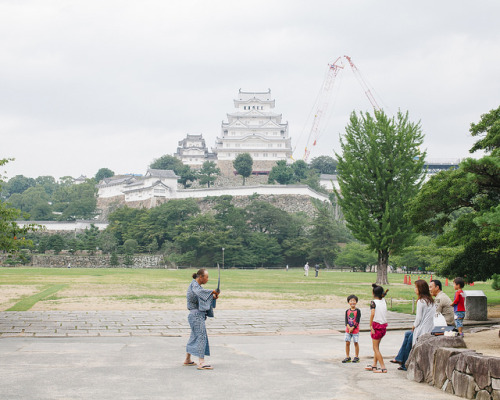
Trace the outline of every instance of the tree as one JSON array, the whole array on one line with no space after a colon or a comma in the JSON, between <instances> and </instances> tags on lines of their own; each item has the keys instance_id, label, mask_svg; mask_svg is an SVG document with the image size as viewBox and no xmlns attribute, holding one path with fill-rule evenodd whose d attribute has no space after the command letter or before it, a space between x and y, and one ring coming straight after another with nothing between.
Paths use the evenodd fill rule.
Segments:
<instances>
[{"instance_id":1,"label":"tree","mask_svg":"<svg viewBox=\"0 0 500 400\"><path fill-rule=\"evenodd\" d=\"M54 220L54 216L52 208L50 204L50 198L42 186L38 185L39 186L30 187L22 193L15 193L11 195L8 201L12 206L19 209L26 214L26 217L33 220L44 221Z\"/></svg>"},{"instance_id":2,"label":"tree","mask_svg":"<svg viewBox=\"0 0 500 400\"><path fill-rule=\"evenodd\" d=\"M115 174L113 171L107 168L100 168L97 172L95 176L95 181L98 183L102 180L106 178L108 178L114 176Z\"/></svg>"},{"instance_id":3,"label":"tree","mask_svg":"<svg viewBox=\"0 0 500 400\"><path fill-rule=\"evenodd\" d=\"M55 210L62 213L60 217L61 220L88 219L91 219L95 216L97 203L97 190L93 181L89 181L81 184L61 185L53 196L53 205Z\"/></svg>"},{"instance_id":4,"label":"tree","mask_svg":"<svg viewBox=\"0 0 500 400\"><path fill-rule=\"evenodd\" d=\"M191 186L190 182L194 182L197 178L195 172L188 165L184 165L176 171L175 172L179 177L178 182L182 184L184 188L187 188Z\"/></svg>"},{"instance_id":5,"label":"tree","mask_svg":"<svg viewBox=\"0 0 500 400\"><path fill-rule=\"evenodd\" d=\"M337 165L337 161L333 158L329 156L321 156L313 158L310 164L310 168L316 170L320 174L335 174Z\"/></svg>"},{"instance_id":6,"label":"tree","mask_svg":"<svg viewBox=\"0 0 500 400\"><path fill-rule=\"evenodd\" d=\"M35 186L37 182L33 178L29 178L22 175L17 175L10 179L5 185L4 190L10 195L17 193L22 193L29 188Z\"/></svg>"},{"instance_id":7,"label":"tree","mask_svg":"<svg viewBox=\"0 0 500 400\"><path fill-rule=\"evenodd\" d=\"M125 254L130 255L134 254L137 250L138 246L138 242L134 239L128 239L124 242L123 246Z\"/></svg>"},{"instance_id":8,"label":"tree","mask_svg":"<svg viewBox=\"0 0 500 400\"><path fill-rule=\"evenodd\" d=\"M357 242L351 242L347 243L345 247L341 249L335 261L335 265L343 267L343 266L350 267L354 270L358 269L366 273L366 268L373 265L377 262L377 257L374 251L369 249L368 246Z\"/></svg>"},{"instance_id":9,"label":"tree","mask_svg":"<svg viewBox=\"0 0 500 400\"><path fill-rule=\"evenodd\" d=\"M181 160L173 156L169 155L164 155L154 160L150 165L150 168L154 169L167 170L173 170L178 176L180 170L184 165Z\"/></svg>"},{"instance_id":10,"label":"tree","mask_svg":"<svg viewBox=\"0 0 500 400\"><path fill-rule=\"evenodd\" d=\"M310 249L309 258L323 263L328 267L333 265L337 254L339 251L338 243L345 242L347 241L349 235L345 227L335 219L332 206L326 205L318 205L315 218L312 223L313 227L310 233Z\"/></svg>"},{"instance_id":11,"label":"tree","mask_svg":"<svg viewBox=\"0 0 500 400\"><path fill-rule=\"evenodd\" d=\"M213 184L218 176L220 175L220 170L213 161L205 161L202 165L201 169L198 172L198 177L201 185L207 184L208 189L212 183Z\"/></svg>"},{"instance_id":12,"label":"tree","mask_svg":"<svg viewBox=\"0 0 500 400\"><path fill-rule=\"evenodd\" d=\"M241 153L243 154L239 154L233 162L233 166L238 174L242 176L243 178L243 185L245 185L245 179L251 175L253 166L253 160L250 154L248 153Z\"/></svg>"},{"instance_id":13,"label":"tree","mask_svg":"<svg viewBox=\"0 0 500 400\"><path fill-rule=\"evenodd\" d=\"M22 214L20 210L11 207L0 199L0 251L4 251L12 253L16 252L18 249L32 242L25 240L25 236L30 232L34 232L38 230L38 226L34 224L28 224L21 227L14 221L20 218ZM0 159L0 167L6 164L12 159ZM0 182L2 178L0 175Z\"/></svg>"},{"instance_id":14,"label":"tree","mask_svg":"<svg viewBox=\"0 0 500 400\"><path fill-rule=\"evenodd\" d=\"M425 154L420 154L419 147L423 141L420 125L409 121L408 113L404 114L399 111L396 117L390 118L382 111L375 110L373 116L368 113L358 115L353 111L345 134L341 141L342 155L335 154L338 160L337 170L340 193L335 191L348 227L356 238L377 252L378 257L377 268L377 284L388 284L387 271L390 253L395 252L410 244L414 236L411 225L405 214L407 204L416 195L424 177L423 167Z\"/></svg>"},{"instance_id":15,"label":"tree","mask_svg":"<svg viewBox=\"0 0 500 400\"><path fill-rule=\"evenodd\" d=\"M292 170L294 174L294 181L298 182L303 180L307 178L308 168L308 166L305 161L301 160L296 160L291 166Z\"/></svg>"},{"instance_id":16,"label":"tree","mask_svg":"<svg viewBox=\"0 0 500 400\"><path fill-rule=\"evenodd\" d=\"M280 184L288 184L293 183L294 179L294 172L291 167L287 165L286 160L280 160L276 162L276 164L271 170L268 179L268 183L273 184L271 183L277 182Z\"/></svg>"},{"instance_id":17,"label":"tree","mask_svg":"<svg viewBox=\"0 0 500 400\"><path fill-rule=\"evenodd\" d=\"M473 146L469 152L483 150L488 154L479 159L467 159L461 162L458 169L441 172L433 176L423 186L417 197L410 203L408 215L418 231L437 236L435 243L453 248L440 271L446 277L462 276L468 282L489 279L498 269L500 262L500 107L482 116L478 124L471 123L470 135L482 137Z\"/></svg>"}]
</instances>

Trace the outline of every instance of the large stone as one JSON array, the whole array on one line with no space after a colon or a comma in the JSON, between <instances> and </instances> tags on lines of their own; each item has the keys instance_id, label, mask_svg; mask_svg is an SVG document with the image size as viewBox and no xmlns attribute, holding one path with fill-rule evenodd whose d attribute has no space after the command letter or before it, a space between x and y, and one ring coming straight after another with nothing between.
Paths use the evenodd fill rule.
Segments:
<instances>
[{"instance_id":1,"label":"large stone","mask_svg":"<svg viewBox=\"0 0 500 400\"><path fill-rule=\"evenodd\" d=\"M489 366L490 376L493 378L500 378L500 357L490 357L489 360Z\"/></svg>"},{"instance_id":2,"label":"large stone","mask_svg":"<svg viewBox=\"0 0 500 400\"><path fill-rule=\"evenodd\" d=\"M408 375L407 375L408 379L420 382L424 381L430 384L433 384L434 376L434 360L435 352L440 348L446 347L449 348L467 348L462 337L456 337L434 336L429 334L425 334L420 337L411 352L407 362Z\"/></svg>"},{"instance_id":3,"label":"large stone","mask_svg":"<svg viewBox=\"0 0 500 400\"><path fill-rule=\"evenodd\" d=\"M463 362L463 357L462 357L464 353L473 352L474 354L474 350L466 349L455 349L455 354L451 356L448 360L448 362L446 368L446 373L447 379L451 379L452 374L455 369L459 370L458 364L461 359L464 366L465 364L464 360Z\"/></svg>"},{"instance_id":4,"label":"large stone","mask_svg":"<svg viewBox=\"0 0 500 400\"><path fill-rule=\"evenodd\" d=\"M442 390L446 392L447 393L454 394L453 387L451 380L447 380L443 386Z\"/></svg>"},{"instance_id":5,"label":"large stone","mask_svg":"<svg viewBox=\"0 0 500 400\"><path fill-rule=\"evenodd\" d=\"M487 320L487 298L482 290L464 290L465 298L465 306L466 312L465 319L469 320L482 321Z\"/></svg>"},{"instance_id":6,"label":"large stone","mask_svg":"<svg viewBox=\"0 0 500 400\"><path fill-rule=\"evenodd\" d=\"M491 395L492 399L493 400L500 400L500 390L493 390Z\"/></svg>"},{"instance_id":7,"label":"large stone","mask_svg":"<svg viewBox=\"0 0 500 400\"><path fill-rule=\"evenodd\" d=\"M456 371L454 371L452 378L452 382L454 393L455 395L469 399L474 398L475 390L475 383L473 377L463 373Z\"/></svg>"},{"instance_id":8,"label":"large stone","mask_svg":"<svg viewBox=\"0 0 500 400\"><path fill-rule=\"evenodd\" d=\"M490 385L489 362L489 357L487 357L477 353L467 353L463 355L467 366L467 369L474 378L479 388L480 389L484 389Z\"/></svg>"},{"instance_id":9,"label":"large stone","mask_svg":"<svg viewBox=\"0 0 500 400\"><path fill-rule=\"evenodd\" d=\"M500 390L500 379L494 378L491 379L492 383L491 382L492 386L492 389L496 390Z\"/></svg>"},{"instance_id":10,"label":"large stone","mask_svg":"<svg viewBox=\"0 0 500 400\"><path fill-rule=\"evenodd\" d=\"M485 390L480 390L476 395L475 399L478 400L491 400L491 396L489 392Z\"/></svg>"},{"instance_id":11,"label":"large stone","mask_svg":"<svg viewBox=\"0 0 500 400\"><path fill-rule=\"evenodd\" d=\"M433 369L434 373L433 382L434 382L434 386L442 388L444 384L447 379L451 378L452 373L458 359L457 355L464 351L470 351L465 349L445 348L438 348L435 353L434 360L434 365ZM448 373L448 368L450 370Z\"/></svg>"}]
</instances>

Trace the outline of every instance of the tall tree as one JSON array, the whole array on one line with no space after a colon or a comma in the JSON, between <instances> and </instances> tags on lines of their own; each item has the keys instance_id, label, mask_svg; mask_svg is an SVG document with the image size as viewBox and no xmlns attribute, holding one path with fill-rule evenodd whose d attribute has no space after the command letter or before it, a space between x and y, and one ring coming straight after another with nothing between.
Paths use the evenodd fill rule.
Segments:
<instances>
[{"instance_id":1,"label":"tall tree","mask_svg":"<svg viewBox=\"0 0 500 400\"><path fill-rule=\"evenodd\" d=\"M250 154L248 153L241 153L243 154L239 154L233 162L233 166L238 174L242 176L243 178L243 185L245 185L245 179L251 175L253 166L253 160Z\"/></svg>"},{"instance_id":2,"label":"tall tree","mask_svg":"<svg viewBox=\"0 0 500 400\"><path fill-rule=\"evenodd\" d=\"M178 182L182 184L184 188L187 188L191 186L190 182L194 182L197 178L195 172L188 165L184 165L176 171L174 171L179 177Z\"/></svg>"},{"instance_id":3,"label":"tall tree","mask_svg":"<svg viewBox=\"0 0 500 400\"><path fill-rule=\"evenodd\" d=\"M312 159L310 164L310 168L316 170L320 174L335 174L336 171L337 161L333 158L329 156L320 156Z\"/></svg>"},{"instance_id":4,"label":"tall tree","mask_svg":"<svg viewBox=\"0 0 500 400\"><path fill-rule=\"evenodd\" d=\"M483 150L488 154L479 159L468 158L462 162L457 170L443 171L431 177L409 207L409 215L417 230L424 233L437 235L436 244L450 246L455 250L447 259L441 273L447 277L462 276L468 281L483 280L489 279L498 269L500 260L500 107L481 116L479 123L471 125L470 131L472 135L481 137L473 146L469 152Z\"/></svg>"},{"instance_id":5,"label":"tall tree","mask_svg":"<svg viewBox=\"0 0 500 400\"><path fill-rule=\"evenodd\" d=\"M388 284L387 271L390 253L399 250L409 244L413 240L412 227L404 213L409 201L417 194L424 177L423 167L425 154L420 154L419 147L423 141L420 124L410 122L408 115L398 112L396 117L390 118L382 111L375 110L373 116L369 113L362 114L352 113L345 134L341 140L342 155L336 154L338 161L337 170L340 189L336 194L348 227L356 238L377 252L378 257L377 268L377 284Z\"/></svg>"},{"instance_id":6,"label":"tall tree","mask_svg":"<svg viewBox=\"0 0 500 400\"><path fill-rule=\"evenodd\" d=\"M154 160L150 165L150 168L155 169L168 170L172 170L177 174L184 165L181 160L170 155L164 155Z\"/></svg>"},{"instance_id":7,"label":"tall tree","mask_svg":"<svg viewBox=\"0 0 500 400\"><path fill-rule=\"evenodd\" d=\"M108 168L100 168L97 172L95 176L95 181L98 183L103 179L114 176L115 173L111 170Z\"/></svg>"},{"instance_id":8,"label":"tall tree","mask_svg":"<svg viewBox=\"0 0 500 400\"><path fill-rule=\"evenodd\" d=\"M0 251L15 252L21 247L23 247L31 242L25 240L25 235L38 229L38 226L31 224L20 227L15 221L20 218L21 214L20 210L13 208L0 200ZM0 167L6 164L12 159L0 159ZM0 174L0 184L3 178Z\"/></svg>"},{"instance_id":9,"label":"tall tree","mask_svg":"<svg viewBox=\"0 0 500 400\"><path fill-rule=\"evenodd\" d=\"M203 185L207 183L207 187L214 183L217 178L220 174L220 169L217 167L215 162L211 161L205 161L202 165L201 169L198 172L199 183Z\"/></svg>"},{"instance_id":10,"label":"tall tree","mask_svg":"<svg viewBox=\"0 0 500 400\"><path fill-rule=\"evenodd\" d=\"M277 182L280 184L289 184L294 182L294 172L290 166L288 166L286 160L280 160L276 162L276 164L271 170L268 179L268 183L273 184L271 183Z\"/></svg>"}]
</instances>

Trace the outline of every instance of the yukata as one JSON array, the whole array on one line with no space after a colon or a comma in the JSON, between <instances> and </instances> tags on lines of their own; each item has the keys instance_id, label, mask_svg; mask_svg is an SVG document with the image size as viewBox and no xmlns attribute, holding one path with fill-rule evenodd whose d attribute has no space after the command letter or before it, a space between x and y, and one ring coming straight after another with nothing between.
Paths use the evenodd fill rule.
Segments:
<instances>
[{"instance_id":1,"label":"yukata","mask_svg":"<svg viewBox=\"0 0 500 400\"><path fill-rule=\"evenodd\" d=\"M194 278L187 290L187 307L190 312L188 318L191 329L191 335L186 347L186 352L196 357L203 358L210 355L209 345L205 323L207 316L213 317L213 297L212 290L202 288Z\"/></svg>"}]
</instances>

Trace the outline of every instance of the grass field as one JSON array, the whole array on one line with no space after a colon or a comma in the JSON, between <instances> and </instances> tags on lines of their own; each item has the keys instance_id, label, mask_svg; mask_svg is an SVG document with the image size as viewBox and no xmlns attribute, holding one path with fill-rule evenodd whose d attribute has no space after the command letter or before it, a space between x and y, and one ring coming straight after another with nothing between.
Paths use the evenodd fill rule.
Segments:
<instances>
[{"instance_id":1,"label":"grass field","mask_svg":"<svg viewBox=\"0 0 500 400\"><path fill-rule=\"evenodd\" d=\"M0 268L0 311L13 310L140 310L185 309L185 291L194 270L133 269L86 269L14 268ZM361 299L360 306L366 306L371 298L371 284L376 278L376 273L358 273L321 271L318 278L314 278L314 271L310 272L309 277L303 277L303 269L279 270L223 270L221 280L222 295L218 305L219 309L282 308L347 308L345 298L350 294L355 294ZM403 275L390 273L387 300L394 311L411 312L411 300L414 295L414 286L403 285ZM465 290L483 290L488 298L488 306L500 306L500 291L494 292L490 282L478 282L472 287L466 287ZM217 270L209 270L210 278L206 288L215 288L217 284ZM452 298L454 291L451 285L443 289ZM431 276L425 275L421 277L428 280ZM411 282L417 279L414 275Z\"/></svg>"}]
</instances>

